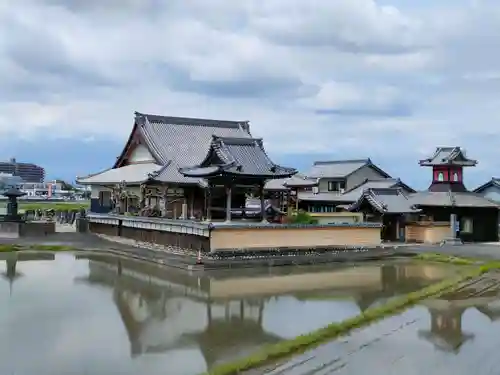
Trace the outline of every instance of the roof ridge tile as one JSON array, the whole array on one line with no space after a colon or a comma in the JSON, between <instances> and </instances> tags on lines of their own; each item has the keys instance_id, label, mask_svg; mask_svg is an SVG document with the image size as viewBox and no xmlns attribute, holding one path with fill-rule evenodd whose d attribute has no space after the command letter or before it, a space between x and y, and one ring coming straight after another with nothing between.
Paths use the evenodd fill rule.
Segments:
<instances>
[{"instance_id":1,"label":"roof ridge tile","mask_svg":"<svg viewBox=\"0 0 500 375\"><path fill-rule=\"evenodd\" d=\"M314 165L323 165L334 164L353 163L369 163L371 162L370 158L367 158L363 159L346 159L334 160L330 160L314 161Z\"/></svg>"},{"instance_id":2,"label":"roof ridge tile","mask_svg":"<svg viewBox=\"0 0 500 375\"><path fill-rule=\"evenodd\" d=\"M168 125L175 125L198 126L218 127L223 128L243 128L244 130L249 129L249 121L218 120L213 119L197 118L188 117L168 116L141 113L139 112L135 112L135 117L143 117L148 119L148 121L156 123L162 123Z\"/></svg>"}]
</instances>

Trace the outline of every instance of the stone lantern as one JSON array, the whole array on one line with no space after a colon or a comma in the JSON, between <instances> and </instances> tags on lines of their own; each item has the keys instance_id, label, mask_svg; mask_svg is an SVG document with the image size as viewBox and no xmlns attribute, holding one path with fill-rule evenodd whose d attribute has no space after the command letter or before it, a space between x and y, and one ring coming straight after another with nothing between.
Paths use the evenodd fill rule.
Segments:
<instances>
[{"instance_id":1,"label":"stone lantern","mask_svg":"<svg viewBox=\"0 0 500 375\"><path fill-rule=\"evenodd\" d=\"M27 195L17 188L12 187L3 193L2 195L8 198L7 210L7 214L4 220L7 221L13 221L17 222L21 221L21 217L18 213L18 201L17 203L18 198Z\"/></svg>"}]
</instances>

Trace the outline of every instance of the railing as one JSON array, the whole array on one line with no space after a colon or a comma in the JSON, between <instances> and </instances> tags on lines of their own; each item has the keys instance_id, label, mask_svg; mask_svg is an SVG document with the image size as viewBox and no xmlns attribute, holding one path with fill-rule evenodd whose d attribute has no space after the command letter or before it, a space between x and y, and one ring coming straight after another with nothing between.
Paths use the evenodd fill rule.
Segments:
<instances>
[{"instance_id":1,"label":"railing","mask_svg":"<svg viewBox=\"0 0 500 375\"><path fill-rule=\"evenodd\" d=\"M119 215L111 214L104 214L88 213L87 218L90 223L114 225L116 226L123 227L158 231L167 232L189 234L206 237L210 237L210 228L209 224L188 220L176 220L164 218Z\"/></svg>"}]
</instances>

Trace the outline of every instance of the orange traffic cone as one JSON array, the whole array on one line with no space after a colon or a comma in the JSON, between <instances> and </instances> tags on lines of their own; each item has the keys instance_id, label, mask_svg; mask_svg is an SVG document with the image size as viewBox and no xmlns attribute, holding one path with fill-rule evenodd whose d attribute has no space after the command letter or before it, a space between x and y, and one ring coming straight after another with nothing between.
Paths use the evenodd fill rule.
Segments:
<instances>
[{"instance_id":1,"label":"orange traffic cone","mask_svg":"<svg viewBox=\"0 0 500 375\"><path fill-rule=\"evenodd\" d=\"M202 250L199 250L197 255L197 259L196 264L203 264L202 260L201 251Z\"/></svg>"}]
</instances>

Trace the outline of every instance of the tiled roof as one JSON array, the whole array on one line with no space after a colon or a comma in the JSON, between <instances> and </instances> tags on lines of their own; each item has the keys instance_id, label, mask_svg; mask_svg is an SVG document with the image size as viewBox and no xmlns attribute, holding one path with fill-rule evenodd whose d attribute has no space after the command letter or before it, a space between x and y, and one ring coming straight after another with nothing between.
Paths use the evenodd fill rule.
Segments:
<instances>
[{"instance_id":1,"label":"tiled roof","mask_svg":"<svg viewBox=\"0 0 500 375\"><path fill-rule=\"evenodd\" d=\"M313 178L342 178L346 177L367 164L371 163L370 159L359 159L355 160L344 160L322 161L315 161L310 171L306 176Z\"/></svg>"},{"instance_id":2,"label":"tiled roof","mask_svg":"<svg viewBox=\"0 0 500 375\"><path fill-rule=\"evenodd\" d=\"M357 186L350 190L346 191L343 195L353 202L360 198L360 197L365 190L373 188L388 188L401 187L405 189L409 192L414 192L414 190L405 184L399 179L389 178L385 179L376 179L378 180L367 179L361 184Z\"/></svg>"},{"instance_id":3,"label":"tiled roof","mask_svg":"<svg viewBox=\"0 0 500 375\"><path fill-rule=\"evenodd\" d=\"M153 179L159 182L163 182L183 184L197 184L201 186L208 186L207 182L201 178L197 178L187 177L183 175L179 172L179 167L174 161L170 161L155 175Z\"/></svg>"},{"instance_id":4,"label":"tiled roof","mask_svg":"<svg viewBox=\"0 0 500 375\"><path fill-rule=\"evenodd\" d=\"M354 204L349 207L350 211L358 209L363 202L368 202L373 208L381 213L415 213L421 211L415 208L410 198L405 194L401 188L371 188L364 191L359 199Z\"/></svg>"},{"instance_id":5,"label":"tiled roof","mask_svg":"<svg viewBox=\"0 0 500 375\"><path fill-rule=\"evenodd\" d=\"M317 193L306 191L308 192L298 192L298 199L304 201L316 201L337 203L340 202L345 202L352 203L358 200L366 189L375 188L388 188L401 187L412 192L412 189L403 183L398 179L389 178L374 180L367 179L361 184L342 194L334 192L325 192Z\"/></svg>"},{"instance_id":6,"label":"tiled roof","mask_svg":"<svg viewBox=\"0 0 500 375\"><path fill-rule=\"evenodd\" d=\"M153 155L163 167L155 176L155 181L206 185L206 181L201 178L185 176L179 172L180 168L198 165L203 162L212 145L214 137L230 139L253 139L250 133L250 124L246 121L226 121L153 115L136 112L135 117L134 129L131 134L127 146L132 143L135 132L142 138ZM256 155L255 151L245 150L241 147L236 151L231 143L227 148L228 152L240 161L247 157L252 157L261 161L265 158L267 163L271 162L267 156ZM277 174L286 171L285 176L292 174L290 169L276 166ZM115 166L115 170L125 155L128 147L125 147ZM245 165L247 170L265 168L262 163L258 166ZM245 155L244 151L251 153ZM274 177L275 173L269 176Z\"/></svg>"},{"instance_id":7,"label":"tiled roof","mask_svg":"<svg viewBox=\"0 0 500 375\"><path fill-rule=\"evenodd\" d=\"M245 176L260 176L268 178L279 178L288 177L296 173L295 169L287 168L274 164L264 150L262 139L249 138L221 137L214 135L208 151L203 162L192 167L180 168L179 170L183 175L193 177L201 177L222 174L227 174Z\"/></svg>"},{"instance_id":8,"label":"tiled roof","mask_svg":"<svg viewBox=\"0 0 500 375\"><path fill-rule=\"evenodd\" d=\"M210 120L189 118L171 117L136 113L136 120L147 143L150 148L162 162L164 164L171 160L180 167L185 167L200 164L204 159L210 147L212 140L212 136L225 137L251 138L249 126L248 122L226 121Z\"/></svg>"},{"instance_id":9,"label":"tiled roof","mask_svg":"<svg viewBox=\"0 0 500 375\"><path fill-rule=\"evenodd\" d=\"M287 187L311 187L318 186L319 181L315 178L311 178L303 176L299 176L295 175L288 179L284 184Z\"/></svg>"},{"instance_id":10,"label":"tiled roof","mask_svg":"<svg viewBox=\"0 0 500 375\"><path fill-rule=\"evenodd\" d=\"M474 193L480 193L484 190L489 187L494 186L498 187L500 190L500 178L495 178L494 176L491 180L473 190Z\"/></svg>"},{"instance_id":11,"label":"tiled roof","mask_svg":"<svg viewBox=\"0 0 500 375\"><path fill-rule=\"evenodd\" d=\"M206 182L202 179L183 176L178 170L179 168L198 164L203 161L210 147L213 135L227 137L251 138L249 122L245 121L224 121L204 119L162 116L147 114L136 112L135 117L134 129L131 134L127 145L132 142L133 137L136 132L140 135L153 155L163 166L162 170L156 175L155 180L162 182L184 183L189 184L196 183L206 186ZM125 147L115 166L122 160L128 147Z\"/></svg>"},{"instance_id":12,"label":"tiled roof","mask_svg":"<svg viewBox=\"0 0 500 375\"><path fill-rule=\"evenodd\" d=\"M282 179L274 179L266 181L265 189L272 191L272 190L277 191L285 191L292 187L312 187L318 185L318 180L313 178L309 178L301 174L297 174L291 177Z\"/></svg>"},{"instance_id":13,"label":"tiled roof","mask_svg":"<svg viewBox=\"0 0 500 375\"><path fill-rule=\"evenodd\" d=\"M343 203L352 203L351 197L339 193L333 192L322 192L316 193L308 191L298 191L297 198L298 196L299 201L316 202L320 202Z\"/></svg>"},{"instance_id":14,"label":"tiled roof","mask_svg":"<svg viewBox=\"0 0 500 375\"><path fill-rule=\"evenodd\" d=\"M152 163L140 163L138 164L132 164L119 168L109 169L102 172L84 177L77 178L77 183L84 185L88 185L97 184L101 185L112 184L117 184L123 181L130 183L141 183L146 181L161 170L162 166Z\"/></svg>"},{"instance_id":15,"label":"tiled roof","mask_svg":"<svg viewBox=\"0 0 500 375\"><path fill-rule=\"evenodd\" d=\"M436 192L424 191L409 195L413 204L417 206L434 206L453 207L451 206L460 207L483 207L500 208L500 206L494 202L475 193L469 192Z\"/></svg>"},{"instance_id":16,"label":"tiled roof","mask_svg":"<svg viewBox=\"0 0 500 375\"><path fill-rule=\"evenodd\" d=\"M451 165L470 166L474 166L477 164L477 160L468 159L465 154L465 151L458 147L437 147L435 152L431 157L426 159L420 160L419 164L422 166L428 166Z\"/></svg>"}]
</instances>

